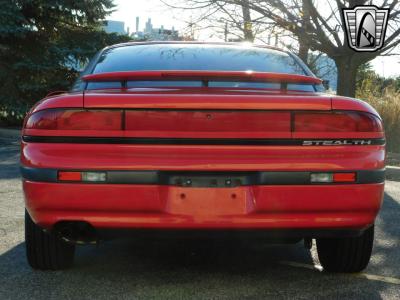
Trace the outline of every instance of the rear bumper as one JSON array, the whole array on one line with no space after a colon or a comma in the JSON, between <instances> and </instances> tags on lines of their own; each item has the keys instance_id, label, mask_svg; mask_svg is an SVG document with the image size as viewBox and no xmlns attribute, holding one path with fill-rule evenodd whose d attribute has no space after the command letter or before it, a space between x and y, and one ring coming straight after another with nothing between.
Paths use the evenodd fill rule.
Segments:
<instances>
[{"instance_id":1,"label":"rear bumper","mask_svg":"<svg viewBox=\"0 0 400 300\"><path fill-rule=\"evenodd\" d=\"M383 170L385 152L384 145L344 146L300 146L208 145L156 145L33 143L22 142L21 163L27 168L44 170L51 169L44 178L30 171L25 175L23 184L27 209L35 222L47 229L62 221L85 221L99 229L192 229L199 230L234 229L291 230L298 229L312 231L340 229L363 229L373 223L381 205L384 185L381 181L370 180L361 174ZM228 172L256 172L258 176L240 177L241 185L226 187L218 183L218 187L202 186L202 177L197 186L179 186L172 175L163 181L163 172ZM52 182L57 175L57 170L106 170L114 172L109 184L62 183ZM357 184L316 185L304 184L304 178L309 179L309 172L344 172L348 170L357 171ZM279 182L280 172L296 175L289 180L286 176L285 183ZM143 172L139 178L129 173Z\"/></svg>"},{"instance_id":2,"label":"rear bumper","mask_svg":"<svg viewBox=\"0 0 400 300\"><path fill-rule=\"evenodd\" d=\"M381 205L384 187L384 183L329 185L254 185L225 188L195 187L184 187L168 185L60 183L38 182L24 180L23 185L27 209L35 222L45 228L50 228L60 221L84 221L99 229L271 229L327 229L361 229L367 227L373 223Z\"/></svg>"}]
</instances>

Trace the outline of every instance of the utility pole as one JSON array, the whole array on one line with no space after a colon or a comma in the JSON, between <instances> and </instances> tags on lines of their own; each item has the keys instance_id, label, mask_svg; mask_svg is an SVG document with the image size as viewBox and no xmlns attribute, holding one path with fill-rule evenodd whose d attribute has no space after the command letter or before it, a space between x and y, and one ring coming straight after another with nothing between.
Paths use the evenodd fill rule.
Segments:
<instances>
[{"instance_id":1,"label":"utility pole","mask_svg":"<svg viewBox=\"0 0 400 300\"><path fill-rule=\"evenodd\" d=\"M194 37L195 33L194 25L192 16L191 14L189 26L190 30L190 38L193 42L194 41Z\"/></svg>"},{"instance_id":2,"label":"utility pole","mask_svg":"<svg viewBox=\"0 0 400 300\"><path fill-rule=\"evenodd\" d=\"M249 5L249 0L242 0L242 9L244 24L244 29L243 27L244 35L244 39L247 41L252 42L254 41L254 37L252 29L252 25L250 12Z\"/></svg>"},{"instance_id":3,"label":"utility pole","mask_svg":"<svg viewBox=\"0 0 400 300\"><path fill-rule=\"evenodd\" d=\"M227 42L228 40L228 22L225 22L224 35L224 41Z\"/></svg>"}]
</instances>

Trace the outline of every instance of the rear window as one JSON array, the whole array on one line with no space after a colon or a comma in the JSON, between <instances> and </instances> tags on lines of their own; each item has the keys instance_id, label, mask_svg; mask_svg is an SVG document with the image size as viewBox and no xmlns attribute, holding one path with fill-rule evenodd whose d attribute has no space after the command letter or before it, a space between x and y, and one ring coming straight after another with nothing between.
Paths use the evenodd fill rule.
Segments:
<instances>
[{"instance_id":1,"label":"rear window","mask_svg":"<svg viewBox=\"0 0 400 300\"><path fill-rule=\"evenodd\" d=\"M295 57L285 52L272 49L260 48L250 46L232 45L184 44L148 44L146 45L134 45L111 48L107 49L101 53L96 62L87 73L99 73L120 71L151 70L205 70L273 72L306 75L312 75ZM201 86L201 82L191 81L175 81L171 82L161 81L133 81L127 83L128 88L143 87L177 86L196 87ZM275 88L276 84L264 83L210 82L209 87ZM120 88L120 82L105 82L101 83L88 83L86 89L113 88ZM315 91L312 85L292 85L296 90ZM75 87L79 86L79 81Z\"/></svg>"},{"instance_id":2,"label":"rear window","mask_svg":"<svg viewBox=\"0 0 400 300\"><path fill-rule=\"evenodd\" d=\"M235 71L246 71L248 70L266 72L274 72L306 75L305 71L294 58L287 53L271 49L258 48L254 47L195 44L181 45L183 44L155 44L151 45L144 45L128 46L113 48L106 50L102 53L92 73L98 73L118 71L147 70L212 70Z\"/></svg>"}]
</instances>

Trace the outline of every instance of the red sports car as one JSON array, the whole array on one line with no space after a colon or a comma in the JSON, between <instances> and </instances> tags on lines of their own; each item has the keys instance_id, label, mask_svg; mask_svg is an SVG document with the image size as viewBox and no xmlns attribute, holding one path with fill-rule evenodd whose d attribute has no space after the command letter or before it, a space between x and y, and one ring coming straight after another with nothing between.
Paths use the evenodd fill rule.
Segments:
<instances>
[{"instance_id":1,"label":"red sports car","mask_svg":"<svg viewBox=\"0 0 400 300\"><path fill-rule=\"evenodd\" d=\"M261 238L276 238L290 242L315 239L321 264L327 271L356 272L365 268L369 261L373 244L375 218L381 206L384 187L385 138L381 118L373 108L360 100L324 94L322 84L299 58L288 52L268 47L222 43L155 42L118 44L104 49L97 54L68 93L49 96L35 105L26 117L22 134L21 168L26 206L26 248L29 265L37 269L61 269L72 265L76 243L94 242L120 233L163 234L175 233L191 235L254 236Z\"/></svg>"}]
</instances>

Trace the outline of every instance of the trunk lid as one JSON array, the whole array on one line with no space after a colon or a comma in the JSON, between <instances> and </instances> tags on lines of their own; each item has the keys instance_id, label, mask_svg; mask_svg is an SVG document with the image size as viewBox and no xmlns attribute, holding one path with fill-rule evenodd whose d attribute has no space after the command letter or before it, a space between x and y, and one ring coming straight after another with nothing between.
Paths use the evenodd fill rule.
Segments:
<instances>
[{"instance_id":1,"label":"trunk lid","mask_svg":"<svg viewBox=\"0 0 400 300\"><path fill-rule=\"evenodd\" d=\"M260 91L254 90L243 91L239 90L210 89L206 88L192 89L160 89L162 88L152 89L143 88L141 89L123 90L119 89L113 90L99 90L85 91L84 100L84 108L112 108L135 109L213 109L246 110L331 110L331 96L316 93L304 92Z\"/></svg>"}]
</instances>

